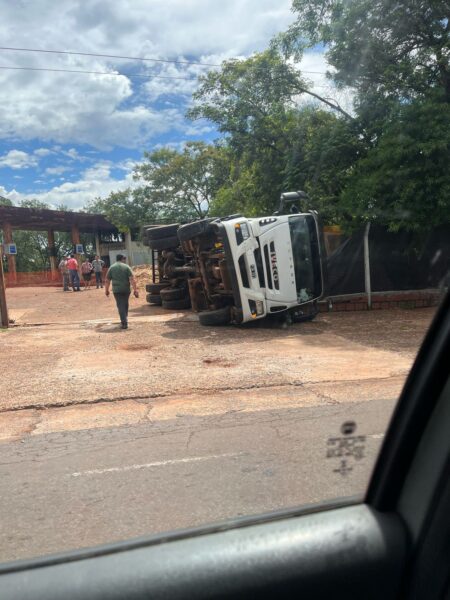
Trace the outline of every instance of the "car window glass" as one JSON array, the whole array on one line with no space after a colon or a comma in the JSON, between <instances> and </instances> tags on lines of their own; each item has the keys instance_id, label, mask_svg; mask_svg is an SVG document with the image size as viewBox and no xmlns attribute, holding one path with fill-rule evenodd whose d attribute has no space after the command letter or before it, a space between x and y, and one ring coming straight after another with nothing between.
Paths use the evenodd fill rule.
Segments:
<instances>
[{"instance_id":1,"label":"car window glass","mask_svg":"<svg viewBox=\"0 0 450 600\"><path fill-rule=\"evenodd\" d=\"M449 140L448 7L440 1L427 8L382 0L369 10L363 0L318 4L311 0L234 0L228 3L198 2L116 3L42 0L38 3L2 3L3 42L0 51L0 509L0 561L28 558L343 498L363 496L399 394L449 282Z\"/></svg>"}]
</instances>

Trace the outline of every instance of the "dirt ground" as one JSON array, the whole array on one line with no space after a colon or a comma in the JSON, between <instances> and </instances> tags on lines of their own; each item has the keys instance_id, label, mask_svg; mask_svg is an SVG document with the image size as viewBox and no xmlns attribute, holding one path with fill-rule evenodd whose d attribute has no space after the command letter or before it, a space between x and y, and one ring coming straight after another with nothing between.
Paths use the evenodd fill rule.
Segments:
<instances>
[{"instance_id":1,"label":"dirt ground","mask_svg":"<svg viewBox=\"0 0 450 600\"><path fill-rule=\"evenodd\" d=\"M131 301L129 330L120 330L114 299L105 297L102 289L65 293L59 288L15 288L7 291L10 314L16 324L7 330L0 330L1 379L0 384L0 442L43 433L138 424L148 421L156 422L185 417L261 411L387 399L393 407L435 310L427 309L320 314L315 321L283 328L261 321L245 327L204 328L191 311L172 312L146 304L144 293Z\"/></svg>"}]
</instances>

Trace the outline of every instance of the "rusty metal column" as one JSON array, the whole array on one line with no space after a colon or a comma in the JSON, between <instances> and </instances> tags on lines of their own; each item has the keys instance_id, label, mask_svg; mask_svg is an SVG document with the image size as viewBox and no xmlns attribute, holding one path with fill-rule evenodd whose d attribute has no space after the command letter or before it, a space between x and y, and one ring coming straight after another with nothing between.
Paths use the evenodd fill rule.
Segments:
<instances>
[{"instance_id":1,"label":"rusty metal column","mask_svg":"<svg viewBox=\"0 0 450 600\"><path fill-rule=\"evenodd\" d=\"M0 326L5 327L9 327L9 320L6 300L5 285L4 275L3 268L3 252L0 244Z\"/></svg>"},{"instance_id":2,"label":"rusty metal column","mask_svg":"<svg viewBox=\"0 0 450 600\"><path fill-rule=\"evenodd\" d=\"M16 259L14 255L8 255L7 259L8 261L8 278L10 282L17 283ZM12 230L12 226L8 223L4 223L3 229L4 239L5 244L13 244Z\"/></svg>"},{"instance_id":3,"label":"rusty metal column","mask_svg":"<svg viewBox=\"0 0 450 600\"><path fill-rule=\"evenodd\" d=\"M57 280L58 276L58 272L56 262L56 256L55 239L53 230L50 230L47 232L48 238L49 258L51 274L51 280L53 281Z\"/></svg>"},{"instance_id":4,"label":"rusty metal column","mask_svg":"<svg viewBox=\"0 0 450 600\"><path fill-rule=\"evenodd\" d=\"M82 243L80 241L79 227L75 224L73 225L72 226L72 230L71 234L72 238L72 242L74 245ZM75 256L79 264L80 266L81 264L81 255L75 253Z\"/></svg>"}]
</instances>

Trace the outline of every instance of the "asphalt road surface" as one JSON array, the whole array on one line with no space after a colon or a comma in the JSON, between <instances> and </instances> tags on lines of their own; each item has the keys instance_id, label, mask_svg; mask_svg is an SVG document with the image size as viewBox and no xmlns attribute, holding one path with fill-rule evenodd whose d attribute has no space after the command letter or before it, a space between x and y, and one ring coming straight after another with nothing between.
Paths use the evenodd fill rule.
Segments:
<instances>
[{"instance_id":1,"label":"asphalt road surface","mask_svg":"<svg viewBox=\"0 0 450 600\"><path fill-rule=\"evenodd\" d=\"M313 322L280 329L264 322L248 328L201 328L195 315L186 311L179 313L149 306L142 297L131 305L129 330L118 329L115 307L99 289L72 295L53 288L19 288L8 290L8 298L16 326L0 332L1 375L0 384L0 560L7 561L85 547L333 499L363 494L395 403L433 313L433 309L320 314ZM355 422L342 432L343 422Z\"/></svg>"},{"instance_id":2,"label":"asphalt road surface","mask_svg":"<svg viewBox=\"0 0 450 600\"><path fill-rule=\"evenodd\" d=\"M395 402L393 398L358 401L353 397L353 402L241 412L232 410L204 416L180 415L171 419L149 421L134 425L59 432L22 437L2 444L0 472L1 499L0 560L4 561L41 555L213 522L342 497L363 494ZM340 429L345 421L355 421L356 430L344 436ZM348 456L326 456L335 453L343 438Z\"/></svg>"}]
</instances>

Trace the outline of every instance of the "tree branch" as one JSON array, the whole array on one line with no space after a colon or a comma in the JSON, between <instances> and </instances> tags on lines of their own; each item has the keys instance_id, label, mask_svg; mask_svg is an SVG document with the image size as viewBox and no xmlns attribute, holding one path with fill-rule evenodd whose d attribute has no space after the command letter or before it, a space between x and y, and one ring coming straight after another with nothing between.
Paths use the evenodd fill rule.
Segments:
<instances>
[{"instance_id":1,"label":"tree branch","mask_svg":"<svg viewBox=\"0 0 450 600\"><path fill-rule=\"evenodd\" d=\"M302 87L297 86L294 88L300 92L307 94L317 99L321 102L325 104L334 110L338 111L340 113L348 119L355 122L355 118L353 117L343 109L338 104L334 104L328 100L321 96L307 89Z\"/></svg>"}]
</instances>

